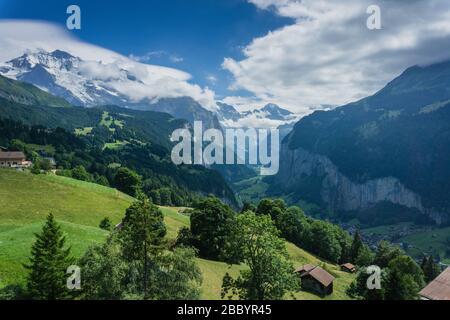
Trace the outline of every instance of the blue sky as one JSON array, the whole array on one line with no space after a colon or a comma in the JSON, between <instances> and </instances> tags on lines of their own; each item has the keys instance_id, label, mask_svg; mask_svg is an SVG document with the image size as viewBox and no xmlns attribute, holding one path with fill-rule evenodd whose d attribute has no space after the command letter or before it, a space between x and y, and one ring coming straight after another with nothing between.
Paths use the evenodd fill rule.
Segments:
<instances>
[{"instance_id":1,"label":"blue sky","mask_svg":"<svg viewBox=\"0 0 450 320\"><path fill-rule=\"evenodd\" d=\"M417 0L413 1L371 0L208 0L114 1L92 0L69 1L53 0L32 1L26 0L0 0L0 64L7 56L32 46L50 49L60 48L62 40L66 49L75 51L85 59L96 59L99 54L110 55L88 46L92 44L112 50L128 57L148 57L144 62L150 65L162 65L173 69L148 67L146 75L146 88L128 90L138 97L143 95L142 91L150 91L158 97L188 95L202 103L214 107L216 101L221 100L244 109L248 107L261 107L267 103L275 103L301 115L307 115L315 110L345 104L375 93L410 66L423 65L450 59L450 0ZM39 24L39 20L59 24L64 31L66 17L66 9L69 4L78 4L82 11L82 31L70 32L83 40L83 48L75 47L70 35L59 33L50 27ZM381 29L372 30L367 27L368 7L377 6L380 12ZM19 19L16 25L5 19Z\"/></svg>"},{"instance_id":2,"label":"blue sky","mask_svg":"<svg viewBox=\"0 0 450 320\"><path fill-rule=\"evenodd\" d=\"M293 19L278 16L272 10L262 10L244 0L228 0L224 1L210 0L181 0L139 1L135 0L121 1L87 1L83 0L73 1L49 0L34 1L24 0L0 0L0 19L25 19L50 21L64 26L67 18L66 9L69 4L78 4L82 12L82 30L73 32L83 40L115 51L127 56L131 55L142 58L145 62L173 67L190 73L193 77L192 81L202 86L208 86L215 91L218 97L228 94L227 88L231 82L231 74L220 67L225 57L242 58L242 49L256 37L264 36L270 31L292 23ZM248 93L244 90L235 92L244 95Z\"/></svg>"}]
</instances>

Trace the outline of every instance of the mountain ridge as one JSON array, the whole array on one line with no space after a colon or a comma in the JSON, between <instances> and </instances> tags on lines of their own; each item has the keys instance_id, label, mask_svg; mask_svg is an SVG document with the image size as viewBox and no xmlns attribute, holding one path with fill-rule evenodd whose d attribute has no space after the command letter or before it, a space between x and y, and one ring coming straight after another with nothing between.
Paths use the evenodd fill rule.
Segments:
<instances>
[{"instance_id":1,"label":"mountain ridge","mask_svg":"<svg viewBox=\"0 0 450 320\"><path fill-rule=\"evenodd\" d=\"M300 197L298 187L310 179L315 180L314 201L333 211L342 211L347 209L340 200L351 201L343 190L339 191L339 184L345 176L353 183L347 188L354 188L369 181L379 179L396 178L402 184L401 188L390 187L389 192L378 201L361 206L358 210L365 210L384 200L388 201L401 196L400 190L404 187L420 197L421 206L408 203L439 223L446 223L450 217L450 202L446 196L450 191L450 171L447 164L450 157L450 61L437 64L423 67L416 66L409 68L374 95L329 111L317 111L296 123L293 130L283 141L279 175L275 177L272 190L279 188L287 193L293 193ZM295 153L301 150L328 159L337 169L326 174L316 166L315 172L305 169L306 163L294 163ZM286 172L303 172L304 176L299 176L286 180ZM330 188L334 189L333 201L325 195ZM373 193L369 198L378 199ZM320 161L316 160L318 166Z\"/></svg>"}]
</instances>

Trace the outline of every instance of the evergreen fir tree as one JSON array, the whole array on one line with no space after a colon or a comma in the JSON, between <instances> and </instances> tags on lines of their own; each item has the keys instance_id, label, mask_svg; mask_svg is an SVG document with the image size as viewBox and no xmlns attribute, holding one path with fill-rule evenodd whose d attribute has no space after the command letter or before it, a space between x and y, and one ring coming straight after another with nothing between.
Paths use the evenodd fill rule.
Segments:
<instances>
[{"instance_id":1,"label":"evergreen fir tree","mask_svg":"<svg viewBox=\"0 0 450 320\"><path fill-rule=\"evenodd\" d=\"M67 268L74 262L70 257L70 248L65 248L65 238L60 227L56 222L52 214L49 214L40 234L36 234L36 240L32 247L30 260L30 264L24 266L30 270L27 281L27 286L28 294L32 299L47 300L51 300L64 299L69 297L69 292L66 286L67 277L66 272Z\"/></svg>"},{"instance_id":2,"label":"evergreen fir tree","mask_svg":"<svg viewBox=\"0 0 450 320\"><path fill-rule=\"evenodd\" d=\"M354 236L352 244L350 251L350 255L351 261L352 263L356 263L360 252L363 246L363 244L359 231L356 231L354 235Z\"/></svg>"},{"instance_id":3,"label":"evergreen fir tree","mask_svg":"<svg viewBox=\"0 0 450 320\"><path fill-rule=\"evenodd\" d=\"M425 281L428 283L432 281L439 275L440 271L439 266L435 263L432 255L428 256L430 257L424 257L423 261L422 262L421 267L424 273Z\"/></svg>"}]
</instances>

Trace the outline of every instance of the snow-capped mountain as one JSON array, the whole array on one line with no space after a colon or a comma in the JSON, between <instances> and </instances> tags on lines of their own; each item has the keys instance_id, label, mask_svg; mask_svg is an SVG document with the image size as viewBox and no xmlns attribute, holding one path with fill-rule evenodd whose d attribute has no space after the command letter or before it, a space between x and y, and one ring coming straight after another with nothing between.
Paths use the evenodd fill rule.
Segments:
<instances>
[{"instance_id":1,"label":"snow-capped mountain","mask_svg":"<svg viewBox=\"0 0 450 320\"><path fill-rule=\"evenodd\" d=\"M218 117L224 127L275 127L285 126L295 122L298 120L298 116L295 114L274 104L268 104L261 108L248 111L239 112L236 108L228 104L217 102L218 107L217 111Z\"/></svg>"},{"instance_id":2,"label":"snow-capped mountain","mask_svg":"<svg viewBox=\"0 0 450 320\"><path fill-rule=\"evenodd\" d=\"M263 107L263 108L245 112L242 114L245 116L251 115L255 115L259 118L264 118L272 120L289 121L294 119L295 115L291 112L287 110L282 108L275 104L268 104Z\"/></svg>"},{"instance_id":3,"label":"snow-capped mountain","mask_svg":"<svg viewBox=\"0 0 450 320\"><path fill-rule=\"evenodd\" d=\"M30 83L58 97L63 98L73 105L88 107L99 105L116 105L129 108L165 112L170 114L177 118L185 119L192 123L195 119L203 121L205 127L268 127L274 127L285 126L295 122L299 118L294 114L274 104L267 104L263 108L240 112L230 105L218 102L216 111L210 111L192 98L186 96L172 97L170 93L166 97L160 92L151 92L155 87L152 83L166 83L169 91L171 79L158 77L147 70L141 70L131 63L104 63L100 61L86 61L67 52L60 50L49 52L41 49L27 52L21 56L0 64L0 74L10 78Z\"/></svg>"},{"instance_id":4,"label":"snow-capped mountain","mask_svg":"<svg viewBox=\"0 0 450 320\"><path fill-rule=\"evenodd\" d=\"M149 84L148 78L152 76L155 78L159 76L150 74L144 70L136 70L136 65L128 64L129 70L119 67L119 64L106 64L99 61L85 61L66 52L59 50L49 52L42 50L28 52L17 58L11 60L0 65L0 74L13 79L30 83L56 96L63 98L73 105L88 107L99 105L113 105L142 110L148 110L168 113L177 118L184 119L192 123L196 120L202 120L206 128L221 128L220 124L215 114L201 105L194 99L186 96L172 97L170 93L170 85L166 86L168 92L157 92L152 100L152 91L156 87ZM166 82L170 83L170 79L160 77L151 81Z\"/></svg>"},{"instance_id":5,"label":"snow-capped mountain","mask_svg":"<svg viewBox=\"0 0 450 320\"><path fill-rule=\"evenodd\" d=\"M30 83L56 96L62 97L73 105L90 106L104 104L115 104L122 105L128 102L125 96L119 93L111 84L112 78L121 81L137 81L126 70L120 69L113 72L94 75L93 69L98 68L102 68L102 64L95 62L87 62L64 51L56 50L52 52L48 52L43 50L26 53L19 57L9 61L0 66L0 73L5 76L18 80Z\"/></svg>"}]
</instances>

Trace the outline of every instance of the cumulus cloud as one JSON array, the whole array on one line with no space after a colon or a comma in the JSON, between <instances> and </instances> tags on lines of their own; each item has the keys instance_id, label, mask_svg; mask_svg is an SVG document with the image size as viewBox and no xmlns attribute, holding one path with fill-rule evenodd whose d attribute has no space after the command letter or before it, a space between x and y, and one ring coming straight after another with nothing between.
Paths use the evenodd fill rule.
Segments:
<instances>
[{"instance_id":1,"label":"cumulus cloud","mask_svg":"<svg viewBox=\"0 0 450 320\"><path fill-rule=\"evenodd\" d=\"M295 23L271 32L264 36L255 39L243 49L244 58L240 60L225 58L222 66L233 75L232 90L248 90L260 101L277 103L297 113L306 114L325 105L340 105L374 93L408 67L418 64L423 65L450 59L450 2L446 0L348 0L344 1L322 0L248 0L262 10L273 10L280 16L293 18ZM382 30L369 30L366 26L368 15L366 11L369 5L377 4L381 8Z\"/></svg>"},{"instance_id":2,"label":"cumulus cloud","mask_svg":"<svg viewBox=\"0 0 450 320\"><path fill-rule=\"evenodd\" d=\"M107 49L83 42L61 27L43 22L16 20L0 20L0 62L5 62L20 56L26 52L40 49L51 52L58 49L69 53L84 60L79 67L82 74L88 78L99 80L108 81L105 85L115 89L121 94L136 102L146 98L153 100L160 98L190 96L207 108L215 109L215 95L213 91L190 82L191 75L181 70L149 64L145 64ZM135 76L140 81L130 81L125 74L125 70L131 75Z\"/></svg>"},{"instance_id":3,"label":"cumulus cloud","mask_svg":"<svg viewBox=\"0 0 450 320\"><path fill-rule=\"evenodd\" d=\"M224 98L220 101L226 104L231 105L241 112L245 111L249 111L261 108L268 103L265 103L258 98L253 96L228 96ZM267 102L269 103L273 103L278 104L274 101Z\"/></svg>"},{"instance_id":4,"label":"cumulus cloud","mask_svg":"<svg viewBox=\"0 0 450 320\"><path fill-rule=\"evenodd\" d=\"M277 128L282 125L286 124L286 121L263 118L259 117L254 114L252 114L241 118L236 121L230 120L225 120L223 124L225 127L236 128L251 128L272 129ZM294 120L290 122L296 122Z\"/></svg>"},{"instance_id":5,"label":"cumulus cloud","mask_svg":"<svg viewBox=\"0 0 450 320\"><path fill-rule=\"evenodd\" d=\"M80 63L79 70L83 76L91 80L98 80L109 81L121 79L122 77L126 76L124 70L120 69L117 65L112 63L108 64L104 64L100 62L96 61L83 61Z\"/></svg>"}]
</instances>

